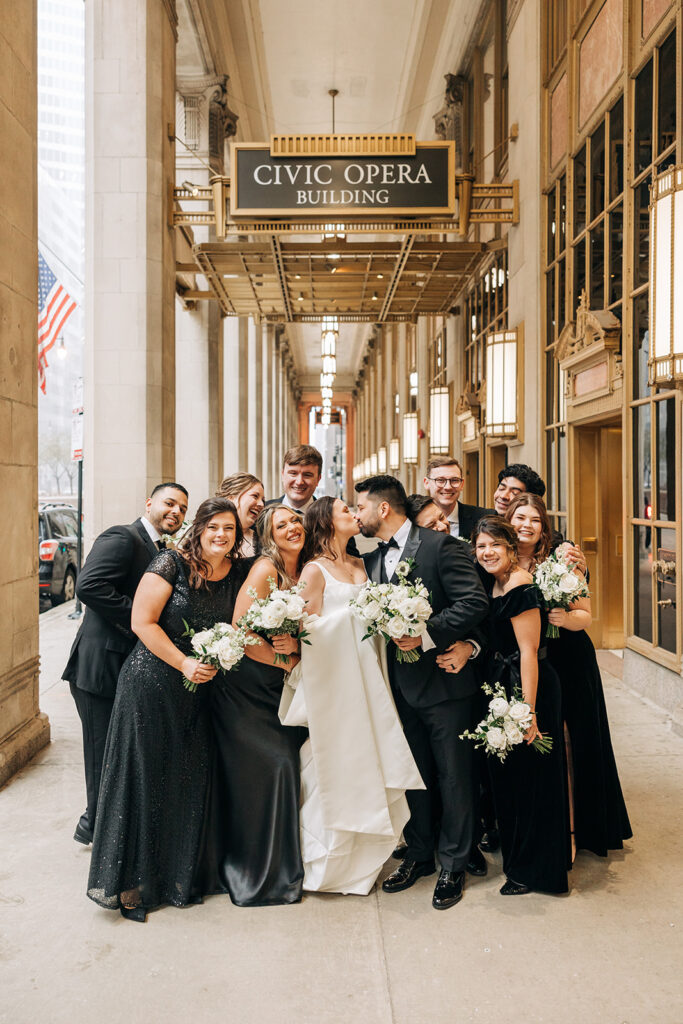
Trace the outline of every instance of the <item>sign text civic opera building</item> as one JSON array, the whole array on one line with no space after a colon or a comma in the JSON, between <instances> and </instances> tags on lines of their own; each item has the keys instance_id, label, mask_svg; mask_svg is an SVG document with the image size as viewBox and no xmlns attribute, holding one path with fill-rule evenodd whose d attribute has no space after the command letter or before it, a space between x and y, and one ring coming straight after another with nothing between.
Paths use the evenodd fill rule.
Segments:
<instances>
[{"instance_id":1,"label":"sign text civic opera building","mask_svg":"<svg viewBox=\"0 0 683 1024\"><path fill-rule=\"evenodd\" d=\"M452 142L416 143L414 155L371 155L365 154L297 156L273 156L267 144L232 144L231 216L354 215L377 214L404 215L455 214L454 146Z\"/></svg>"}]
</instances>

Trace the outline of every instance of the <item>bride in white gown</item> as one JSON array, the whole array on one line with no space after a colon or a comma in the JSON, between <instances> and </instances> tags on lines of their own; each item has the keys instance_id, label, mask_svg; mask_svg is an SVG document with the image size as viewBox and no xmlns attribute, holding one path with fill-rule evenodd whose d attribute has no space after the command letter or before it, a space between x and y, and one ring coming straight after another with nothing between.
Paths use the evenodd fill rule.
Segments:
<instances>
[{"instance_id":1,"label":"bride in white gown","mask_svg":"<svg viewBox=\"0 0 683 1024\"><path fill-rule=\"evenodd\" d=\"M313 557L301 574L308 611L318 616L308 625L310 645L303 644L300 664L288 675L279 712L284 725L309 727L309 737L301 748L301 836L305 891L368 894L389 855L410 815L404 791L424 787L405 738L389 687L384 643L377 639L362 640L365 628L348 605L367 579L362 560L346 554L347 541L359 531L353 516L342 500L325 497L315 502L306 513L305 526Z\"/></svg>"}]
</instances>

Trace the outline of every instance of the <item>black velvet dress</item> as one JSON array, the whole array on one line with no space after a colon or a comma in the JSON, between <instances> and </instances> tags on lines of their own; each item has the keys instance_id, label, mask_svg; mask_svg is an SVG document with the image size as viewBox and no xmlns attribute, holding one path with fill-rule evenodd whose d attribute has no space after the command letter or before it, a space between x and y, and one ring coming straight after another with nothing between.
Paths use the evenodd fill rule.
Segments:
<instances>
[{"instance_id":1,"label":"black velvet dress","mask_svg":"<svg viewBox=\"0 0 683 1024\"><path fill-rule=\"evenodd\" d=\"M301 899L303 876L299 828L300 777L299 750L305 736L305 730L281 726L278 716L284 673L282 669L256 662L245 656L237 669L217 676L210 694L212 719L216 742L216 772L208 844L215 858L216 890L229 893L232 902L239 906L263 906L294 903Z\"/></svg>"},{"instance_id":2,"label":"black velvet dress","mask_svg":"<svg viewBox=\"0 0 683 1024\"><path fill-rule=\"evenodd\" d=\"M539 673L536 703L537 724L541 732L552 737L554 745L549 753L541 753L524 743L514 748L503 763L491 755L489 761L494 799L499 827L504 871L508 878L533 890L551 893L562 893L568 891L567 872L571 862L565 754L559 680L541 648L539 652ZM501 682L509 697L516 686L521 690L520 655L511 619L529 609L541 609L541 638L545 632L546 618L540 593L528 584L521 584L499 597L492 597L490 618L492 649L489 655L487 676L489 683Z\"/></svg>"},{"instance_id":3,"label":"black velvet dress","mask_svg":"<svg viewBox=\"0 0 683 1024\"><path fill-rule=\"evenodd\" d=\"M594 647L586 631L571 631L561 628L559 639L548 639L548 659L560 678L563 716L570 738L573 769L574 828L576 849L585 849L604 857L610 849L622 849L624 840L633 836L622 792L612 746L601 678Z\"/></svg>"},{"instance_id":4,"label":"black velvet dress","mask_svg":"<svg viewBox=\"0 0 683 1024\"><path fill-rule=\"evenodd\" d=\"M215 681L201 686L193 693L184 688L181 673L154 655L139 641L122 667L107 740L88 885L88 896L100 905L114 909L120 906L120 892L138 890L142 906L148 909L164 904L183 905L200 901L204 885L199 875L212 749L212 736L209 715L209 691ZM225 579L198 589L190 588L184 559L171 549L156 556L147 568L172 584L173 590L158 622L175 645L184 652L191 653L190 639L182 637L185 620L197 631L221 621L231 621L237 593L245 574L238 562Z\"/></svg>"}]
</instances>

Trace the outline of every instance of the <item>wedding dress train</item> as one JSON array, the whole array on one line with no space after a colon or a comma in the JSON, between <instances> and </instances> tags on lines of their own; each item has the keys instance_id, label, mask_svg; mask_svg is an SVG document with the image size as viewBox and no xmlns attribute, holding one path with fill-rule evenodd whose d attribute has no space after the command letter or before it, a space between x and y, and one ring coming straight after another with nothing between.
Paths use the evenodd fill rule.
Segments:
<instances>
[{"instance_id":1,"label":"wedding dress train","mask_svg":"<svg viewBox=\"0 0 683 1024\"><path fill-rule=\"evenodd\" d=\"M365 628L348 605L363 585L339 582L318 562L326 582L321 614L308 625L310 645L302 645L302 659L285 684L280 709L282 724L309 727L309 737L301 748L301 837L305 891L368 894L389 855L410 815L404 791L424 787L403 732L389 687L384 645L380 638L362 640Z\"/></svg>"}]
</instances>

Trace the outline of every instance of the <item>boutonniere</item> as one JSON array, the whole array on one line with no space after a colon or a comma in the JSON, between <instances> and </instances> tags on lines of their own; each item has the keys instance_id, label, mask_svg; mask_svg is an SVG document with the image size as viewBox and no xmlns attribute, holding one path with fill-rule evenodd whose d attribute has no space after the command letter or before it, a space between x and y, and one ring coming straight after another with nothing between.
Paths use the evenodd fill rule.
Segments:
<instances>
[{"instance_id":1,"label":"boutonniere","mask_svg":"<svg viewBox=\"0 0 683 1024\"><path fill-rule=\"evenodd\" d=\"M406 578L415 567L415 559L411 557L400 561L397 565L395 571L398 578Z\"/></svg>"},{"instance_id":2,"label":"boutonniere","mask_svg":"<svg viewBox=\"0 0 683 1024\"><path fill-rule=\"evenodd\" d=\"M469 538L457 535L456 539L467 545L471 547L471 542Z\"/></svg>"},{"instance_id":3,"label":"boutonniere","mask_svg":"<svg viewBox=\"0 0 683 1024\"><path fill-rule=\"evenodd\" d=\"M160 541L167 549L176 549L180 541L190 528L193 522L192 520L185 520L178 529L175 534L171 534L165 533L160 535Z\"/></svg>"}]
</instances>

